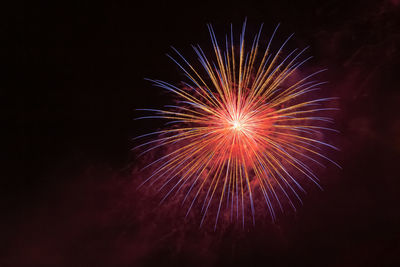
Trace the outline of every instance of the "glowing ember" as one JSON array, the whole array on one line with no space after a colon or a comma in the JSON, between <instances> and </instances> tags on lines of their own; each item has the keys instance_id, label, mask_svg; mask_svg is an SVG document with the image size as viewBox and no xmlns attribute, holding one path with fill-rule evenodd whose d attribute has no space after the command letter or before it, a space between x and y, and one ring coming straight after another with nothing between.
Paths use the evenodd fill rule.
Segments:
<instances>
[{"instance_id":1,"label":"glowing ember","mask_svg":"<svg viewBox=\"0 0 400 267\"><path fill-rule=\"evenodd\" d=\"M242 122L238 120L236 120L232 122L232 126L233 124L232 128L237 131L242 131Z\"/></svg>"}]
</instances>

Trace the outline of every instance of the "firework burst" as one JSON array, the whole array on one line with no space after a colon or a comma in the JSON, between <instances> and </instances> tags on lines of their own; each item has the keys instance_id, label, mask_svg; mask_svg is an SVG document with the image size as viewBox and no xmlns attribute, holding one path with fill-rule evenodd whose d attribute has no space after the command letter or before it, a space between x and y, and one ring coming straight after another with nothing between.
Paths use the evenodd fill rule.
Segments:
<instances>
[{"instance_id":1,"label":"firework burst","mask_svg":"<svg viewBox=\"0 0 400 267\"><path fill-rule=\"evenodd\" d=\"M271 218L275 221L277 209L282 210L286 203L294 209L301 201L300 195L305 192L302 185L307 180L313 182L319 187L318 180L312 169L315 165L322 165L326 161L337 164L324 155L324 148L338 149L322 140L325 131L337 131L326 126L333 121L325 114L332 109L326 104L332 101L333 97L315 97L315 93L323 83L314 79L323 69L304 76L299 75L299 68L312 57L302 58L305 50L295 49L283 57L283 50L291 35L274 53L270 47L278 26L263 49L259 44L262 26L247 49L245 43L245 21L240 36L238 46L235 45L232 28L220 47L212 27L208 25L214 52L212 61L198 45L193 47L201 66L198 70L192 65L175 49L176 58L169 56L183 72L187 79L177 86L158 80L149 80L155 85L168 91L177 97L177 105L168 105L165 110L141 109L143 111L151 111L152 115L139 118L160 118L169 120L165 129L144 135L138 138L154 135L158 137L135 148L147 147L142 154L155 149L166 148L163 155L144 168L152 168L152 173L141 185L148 184L157 187L163 194L162 201L179 194L181 203L187 207L187 214L197 205L201 211L201 226L213 206L215 228L221 215L233 221L241 221L244 226L246 213L250 214L254 224L255 212L255 200L262 199Z\"/></svg>"}]
</instances>

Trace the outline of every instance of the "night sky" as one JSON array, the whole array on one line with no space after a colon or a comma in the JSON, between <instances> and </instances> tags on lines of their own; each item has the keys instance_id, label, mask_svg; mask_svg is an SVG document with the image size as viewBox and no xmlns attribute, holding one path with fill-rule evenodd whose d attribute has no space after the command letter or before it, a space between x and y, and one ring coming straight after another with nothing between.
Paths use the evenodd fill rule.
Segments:
<instances>
[{"instance_id":1,"label":"night sky","mask_svg":"<svg viewBox=\"0 0 400 267\"><path fill-rule=\"evenodd\" d=\"M281 1L208 2L192 1L177 3L166 1L126 1L63 3L59 1L20 3L11 19L2 19L1 32L7 31L13 47L10 51L11 64L3 74L14 80L2 89L5 124L2 132L11 133L2 141L6 157L1 182L0 265L101 266L309 266L387 266L400 265L400 176L399 172L400 152L400 0L372 1ZM330 82L324 87L328 94L340 97L340 110L335 116L335 127L342 132L331 141L342 150L332 156L344 170L330 166L319 174L324 191L311 187L303 197L304 203L296 213L281 214L275 224L266 219L244 229L227 225L216 230L199 228L197 218L184 219L184 214L171 203L158 207L158 200L145 190L135 190L143 176L137 171L146 159L138 158L131 148L138 144L133 137L159 129L163 123L156 121L137 121L137 108L155 108L171 103L172 98L143 78L153 78L177 83L182 77L178 69L166 56L173 46L194 59L190 45L199 43L203 47L211 47L206 24L211 22L222 38L232 22L237 32L247 16L249 32L256 32L260 24L264 23L264 37L268 38L275 25L282 23L277 38L281 41L295 31L291 46L311 46L308 54L314 56L309 68L329 68L323 77Z\"/></svg>"}]
</instances>

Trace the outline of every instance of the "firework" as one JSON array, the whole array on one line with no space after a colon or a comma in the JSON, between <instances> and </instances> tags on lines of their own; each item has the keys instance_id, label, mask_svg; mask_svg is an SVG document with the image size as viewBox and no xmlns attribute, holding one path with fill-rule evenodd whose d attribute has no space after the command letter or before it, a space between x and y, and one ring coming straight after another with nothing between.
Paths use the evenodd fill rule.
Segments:
<instances>
[{"instance_id":1,"label":"firework","mask_svg":"<svg viewBox=\"0 0 400 267\"><path fill-rule=\"evenodd\" d=\"M176 86L160 80L150 80L153 84L166 90L176 96L176 105L167 105L165 110L141 109L143 111L151 111L152 115L139 118L159 118L168 120L167 128L139 137L152 136L157 137L136 147L144 149L143 154L156 149L164 148L164 154L149 164L144 168L152 168L152 173L141 185L158 186L158 190L163 193L162 202L168 198L180 196L181 203L187 207L186 216L196 205L201 211L201 226L213 206L215 228L222 213L232 221L240 221L245 224L245 214L250 213L254 224L255 212L255 201L262 200L271 218L275 221L277 209L283 210L285 203L295 209L301 201L300 195L305 192L302 185L306 181L311 181L319 187L318 180L312 169L316 165L324 166L322 161L327 161L339 166L324 154L325 148L338 149L322 140L324 131L335 131L326 124L332 123L332 119L326 116L327 111L336 109L328 106L334 97L315 97L317 91L323 83L314 79L324 69L302 76L299 70L311 57L303 58L303 53L307 48L301 50L295 49L284 56L283 50L292 35L284 41L280 48L273 51L271 44L278 27L276 27L268 42L261 48L260 41L262 26L248 47L245 43L245 22L236 46L232 26L221 46L218 42L211 25L208 25L213 47L212 59L198 46L192 46L198 58L200 68L196 68L191 64L173 47L176 57L169 56L183 72L187 79Z\"/></svg>"}]
</instances>

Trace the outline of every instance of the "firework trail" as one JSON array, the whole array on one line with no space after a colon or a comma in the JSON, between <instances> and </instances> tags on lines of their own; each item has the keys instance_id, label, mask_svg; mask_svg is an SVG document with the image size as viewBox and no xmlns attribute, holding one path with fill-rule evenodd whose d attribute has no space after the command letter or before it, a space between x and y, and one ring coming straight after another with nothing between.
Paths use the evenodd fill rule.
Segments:
<instances>
[{"instance_id":1,"label":"firework trail","mask_svg":"<svg viewBox=\"0 0 400 267\"><path fill-rule=\"evenodd\" d=\"M305 192L301 184L305 180L313 181L319 188L318 179L311 168L316 165L324 166L321 161L327 161L339 166L323 154L325 148L338 150L334 146L322 141L322 132L331 131L338 132L326 125L333 122L325 113L335 108L325 107L334 97L315 98L315 93L323 83L313 78L324 70L320 70L300 78L297 70L312 57L301 59L306 48L300 51L295 49L283 57L283 49L293 34L288 37L276 52L272 52L271 43L279 25L275 29L265 48L259 46L262 25L253 40L249 50L245 44L246 21L241 32L238 47L234 44L234 38L232 26L221 47L217 40L212 27L208 25L214 53L212 62L199 46L192 46L202 67L196 70L175 48L176 58L169 56L185 74L187 81L177 86L158 80L149 80L156 86L163 88L176 96L178 100L176 105L167 105L165 110L145 109L139 110L152 112L152 115L138 118L159 118L168 120L167 128L138 137L154 136L158 137L135 147L144 149L141 155L156 149L165 148L162 156L145 167L153 169L151 174L140 186L146 184L153 186L158 183L158 190L163 192L162 202L169 197L175 197L181 192L181 203L187 206L187 215L196 204L201 210L201 226L213 205L215 209L215 228L222 213L230 219L245 223L245 214L250 213L254 224L255 213L254 202L257 197L263 201L272 219L276 219L276 208L283 210L284 202L294 209L301 201L300 195Z\"/></svg>"}]
</instances>

